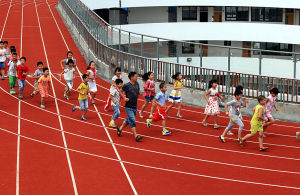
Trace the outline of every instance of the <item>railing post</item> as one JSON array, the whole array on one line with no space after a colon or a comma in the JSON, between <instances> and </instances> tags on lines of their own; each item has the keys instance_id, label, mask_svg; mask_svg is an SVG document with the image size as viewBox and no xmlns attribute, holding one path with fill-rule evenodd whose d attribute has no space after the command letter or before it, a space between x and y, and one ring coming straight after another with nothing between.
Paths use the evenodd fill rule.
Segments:
<instances>
[{"instance_id":1,"label":"railing post","mask_svg":"<svg viewBox=\"0 0 300 195\"><path fill-rule=\"evenodd\" d=\"M232 70L231 69L230 62L231 64L230 60L231 56L231 50L232 49L228 48L228 71Z\"/></svg>"},{"instance_id":2,"label":"railing post","mask_svg":"<svg viewBox=\"0 0 300 195\"><path fill-rule=\"evenodd\" d=\"M154 75L154 80L156 83L158 79L157 78L157 61L153 61L153 65Z\"/></svg>"},{"instance_id":3,"label":"railing post","mask_svg":"<svg viewBox=\"0 0 300 195\"><path fill-rule=\"evenodd\" d=\"M143 57L143 51L144 39L143 41L144 37L145 36L141 35L141 57Z\"/></svg>"},{"instance_id":4,"label":"railing post","mask_svg":"<svg viewBox=\"0 0 300 195\"><path fill-rule=\"evenodd\" d=\"M194 91L195 87L195 67L191 67L192 69L191 82L191 87Z\"/></svg>"},{"instance_id":5,"label":"railing post","mask_svg":"<svg viewBox=\"0 0 300 195\"><path fill-rule=\"evenodd\" d=\"M294 54L294 69L293 78L296 79L297 75L297 66L296 68L297 65L297 60L298 62L297 57L297 56L298 55ZM291 95L292 93L292 96L299 95L297 94L296 93L296 85L294 84L296 84L294 80L293 82L292 91Z\"/></svg>"},{"instance_id":6,"label":"railing post","mask_svg":"<svg viewBox=\"0 0 300 195\"><path fill-rule=\"evenodd\" d=\"M177 63L179 63L179 49L180 45L179 47L179 43L180 42L176 41L176 53Z\"/></svg>"},{"instance_id":7,"label":"railing post","mask_svg":"<svg viewBox=\"0 0 300 195\"><path fill-rule=\"evenodd\" d=\"M119 51L121 51L121 29L119 29Z\"/></svg>"},{"instance_id":8,"label":"railing post","mask_svg":"<svg viewBox=\"0 0 300 195\"><path fill-rule=\"evenodd\" d=\"M131 53L130 48L130 46L131 42L130 44L131 40L131 33L129 31L128 38L128 53Z\"/></svg>"},{"instance_id":9,"label":"railing post","mask_svg":"<svg viewBox=\"0 0 300 195\"><path fill-rule=\"evenodd\" d=\"M259 75L263 74L262 73L262 52L260 49L259 54Z\"/></svg>"},{"instance_id":10,"label":"railing post","mask_svg":"<svg viewBox=\"0 0 300 195\"><path fill-rule=\"evenodd\" d=\"M201 43L200 48L200 68L202 68L203 64L202 60L204 59L202 59L203 55L203 47Z\"/></svg>"},{"instance_id":11,"label":"railing post","mask_svg":"<svg viewBox=\"0 0 300 195\"><path fill-rule=\"evenodd\" d=\"M113 27L111 25L111 46L113 49L113 40L114 42L113 37Z\"/></svg>"},{"instance_id":12,"label":"railing post","mask_svg":"<svg viewBox=\"0 0 300 195\"><path fill-rule=\"evenodd\" d=\"M159 61L159 54L160 50L159 43L159 38L157 38L157 58Z\"/></svg>"},{"instance_id":13,"label":"railing post","mask_svg":"<svg viewBox=\"0 0 300 195\"><path fill-rule=\"evenodd\" d=\"M167 62L165 64L165 81L168 85L169 83L169 77L170 71L169 73L170 64L171 63Z\"/></svg>"}]
</instances>

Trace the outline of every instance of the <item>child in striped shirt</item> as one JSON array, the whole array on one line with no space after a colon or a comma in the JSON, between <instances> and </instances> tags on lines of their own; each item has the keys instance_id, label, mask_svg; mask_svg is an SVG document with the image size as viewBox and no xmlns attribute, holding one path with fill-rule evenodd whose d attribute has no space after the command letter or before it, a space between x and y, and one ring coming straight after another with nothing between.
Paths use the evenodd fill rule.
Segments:
<instances>
[{"instance_id":1,"label":"child in striped shirt","mask_svg":"<svg viewBox=\"0 0 300 195\"><path fill-rule=\"evenodd\" d=\"M110 92L109 97L111 100L111 105L114 111L112 118L112 119L109 124L110 127L117 127L116 123L115 125L115 120L117 120L120 114L120 108L119 110L120 104L120 95L125 101L129 101L128 100L123 94L124 93L120 93L121 88L122 90L123 85L123 81L120 79L116 79L115 81L115 85L112 85L110 89Z\"/></svg>"}]
</instances>

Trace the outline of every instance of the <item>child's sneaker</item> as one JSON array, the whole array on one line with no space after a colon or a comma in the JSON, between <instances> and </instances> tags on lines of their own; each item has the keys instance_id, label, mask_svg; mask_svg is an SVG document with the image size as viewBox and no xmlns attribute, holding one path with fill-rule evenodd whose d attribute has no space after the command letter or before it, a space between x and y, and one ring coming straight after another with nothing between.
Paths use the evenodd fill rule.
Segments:
<instances>
[{"instance_id":1,"label":"child's sneaker","mask_svg":"<svg viewBox=\"0 0 300 195\"><path fill-rule=\"evenodd\" d=\"M115 121L110 121L109 126L115 128L118 126L113 122Z\"/></svg>"},{"instance_id":2,"label":"child's sneaker","mask_svg":"<svg viewBox=\"0 0 300 195\"><path fill-rule=\"evenodd\" d=\"M147 127L150 128L152 124L152 123L151 119L147 119L146 121L147 123Z\"/></svg>"},{"instance_id":3,"label":"child's sneaker","mask_svg":"<svg viewBox=\"0 0 300 195\"><path fill-rule=\"evenodd\" d=\"M141 119L143 118L143 114L140 112L139 111L139 115Z\"/></svg>"},{"instance_id":4,"label":"child's sneaker","mask_svg":"<svg viewBox=\"0 0 300 195\"><path fill-rule=\"evenodd\" d=\"M184 117L180 114L177 114L177 117L182 118Z\"/></svg>"},{"instance_id":5,"label":"child's sneaker","mask_svg":"<svg viewBox=\"0 0 300 195\"><path fill-rule=\"evenodd\" d=\"M15 89L12 89L12 93L13 95L17 93L16 92Z\"/></svg>"},{"instance_id":6,"label":"child's sneaker","mask_svg":"<svg viewBox=\"0 0 300 195\"><path fill-rule=\"evenodd\" d=\"M73 113L76 109L76 105L74 105L72 109L72 111Z\"/></svg>"},{"instance_id":7,"label":"child's sneaker","mask_svg":"<svg viewBox=\"0 0 300 195\"><path fill-rule=\"evenodd\" d=\"M165 129L165 130L162 131L162 135L164 136L172 134L171 133L171 132Z\"/></svg>"},{"instance_id":8,"label":"child's sneaker","mask_svg":"<svg viewBox=\"0 0 300 195\"><path fill-rule=\"evenodd\" d=\"M34 94L32 92L30 95L30 98L33 98Z\"/></svg>"},{"instance_id":9,"label":"child's sneaker","mask_svg":"<svg viewBox=\"0 0 300 195\"><path fill-rule=\"evenodd\" d=\"M226 143L225 138L221 136L219 136L219 137L221 141L221 142Z\"/></svg>"},{"instance_id":10,"label":"child's sneaker","mask_svg":"<svg viewBox=\"0 0 300 195\"><path fill-rule=\"evenodd\" d=\"M10 94L13 94L13 89L11 89L10 92Z\"/></svg>"},{"instance_id":11,"label":"child's sneaker","mask_svg":"<svg viewBox=\"0 0 300 195\"><path fill-rule=\"evenodd\" d=\"M298 141L299 140L300 132L296 132L296 140Z\"/></svg>"},{"instance_id":12,"label":"child's sneaker","mask_svg":"<svg viewBox=\"0 0 300 195\"><path fill-rule=\"evenodd\" d=\"M85 120L83 121L88 120L86 118L82 116L81 119L81 120Z\"/></svg>"},{"instance_id":13,"label":"child's sneaker","mask_svg":"<svg viewBox=\"0 0 300 195\"><path fill-rule=\"evenodd\" d=\"M23 96L21 95L20 94L18 98L21 100L23 99Z\"/></svg>"},{"instance_id":14,"label":"child's sneaker","mask_svg":"<svg viewBox=\"0 0 300 195\"><path fill-rule=\"evenodd\" d=\"M45 109L45 106L43 105L41 105L40 108Z\"/></svg>"}]
</instances>

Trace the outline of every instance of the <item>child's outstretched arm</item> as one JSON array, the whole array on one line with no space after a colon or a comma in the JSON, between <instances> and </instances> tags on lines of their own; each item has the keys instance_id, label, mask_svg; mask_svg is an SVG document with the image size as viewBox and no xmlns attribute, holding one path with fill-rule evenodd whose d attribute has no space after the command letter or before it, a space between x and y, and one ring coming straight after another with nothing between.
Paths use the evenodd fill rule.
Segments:
<instances>
[{"instance_id":1,"label":"child's outstretched arm","mask_svg":"<svg viewBox=\"0 0 300 195\"><path fill-rule=\"evenodd\" d=\"M62 71L60 75L60 80L62 80L62 76L64 73L64 71Z\"/></svg>"},{"instance_id":2,"label":"child's outstretched arm","mask_svg":"<svg viewBox=\"0 0 300 195\"><path fill-rule=\"evenodd\" d=\"M126 97L123 92L122 93L120 89L119 93L120 95L126 102L129 101L129 98ZM110 97L111 99L111 94Z\"/></svg>"},{"instance_id":3,"label":"child's outstretched arm","mask_svg":"<svg viewBox=\"0 0 300 195\"><path fill-rule=\"evenodd\" d=\"M228 104L226 102L225 107L226 116L227 115L229 115L228 108Z\"/></svg>"},{"instance_id":4,"label":"child's outstretched arm","mask_svg":"<svg viewBox=\"0 0 300 195\"><path fill-rule=\"evenodd\" d=\"M173 86L174 90L180 89L184 86L180 87L177 87L177 85L178 81L176 81Z\"/></svg>"},{"instance_id":5,"label":"child's outstretched arm","mask_svg":"<svg viewBox=\"0 0 300 195\"><path fill-rule=\"evenodd\" d=\"M243 106L242 104L241 108L245 108L247 105L248 100L245 98L243 98Z\"/></svg>"}]
</instances>

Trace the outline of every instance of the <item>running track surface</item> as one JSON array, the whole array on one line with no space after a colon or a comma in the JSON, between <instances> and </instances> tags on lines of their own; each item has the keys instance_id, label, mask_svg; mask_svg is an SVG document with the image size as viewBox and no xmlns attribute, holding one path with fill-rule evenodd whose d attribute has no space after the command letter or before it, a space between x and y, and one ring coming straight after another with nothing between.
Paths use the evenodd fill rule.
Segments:
<instances>
[{"instance_id":1,"label":"running track surface","mask_svg":"<svg viewBox=\"0 0 300 195\"><path fill-rule=\"evenodd\" d=\"M53 87L50 98L46 101L46 110L39 109L40 97L29 98L32 89L33 79L28 78L24 94L25 99L20 101L7 93L9 89L8 80L0 81L0 95L1 99L0 116L0 153L0 194L201 194L300 194L300 143L295 141L295 132L299 130L300 125L291 123L279 122L268 129L267 137L264 141L270 150L264 153L258 152L257 137L247 142L243 149L238 146L236 140L236 128L234 136L229 136L226 144L220 143L218 136L227 124L228 118L223 114L218 119L222 127L220 131L214 130L212 126L202 127L200 122L204 116L202 109L184 106L183 114L184 119L177 119L173 117L176 113L176 109L171 110L167 123L167 128L172 131L172 135L168 137L162 137L160 123L154 124L151 129L147 128L144 119L137 118L137 132L145 136L141 143L136 143L129 129L124 130L121 138L117 137L115 129L107 128L112 112L103 112L103 108L108 92L109 84L99 78L97 82L99 91L95 108L90 103L90 110L87 115L87 122L80 121L80 112L71 113L72 104L77 104L77 94L73 94L71 101L65 101L63 97L64 84L58 80L57 75L60 71L59 60L65 58L66 53L69 49L73 51L80 72L84 73L86 64L56 10L57 0L42 0L38 1L30 0L5 0L0 2L0 29L2 40L8 40L10 45L15 45L19 54L27 57L27 64L32 74L35 70L37 61L43 61L51 70ZM121 107L121 120L117 121L119 125L125 116L125 111ZM245 117L245 128L249 129L249 118ZM74 86L78 86L81 78L76 78ZM142 105L143 101L139 99L138 108Z\"/></svg>"}]
</instances>

